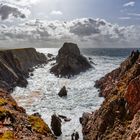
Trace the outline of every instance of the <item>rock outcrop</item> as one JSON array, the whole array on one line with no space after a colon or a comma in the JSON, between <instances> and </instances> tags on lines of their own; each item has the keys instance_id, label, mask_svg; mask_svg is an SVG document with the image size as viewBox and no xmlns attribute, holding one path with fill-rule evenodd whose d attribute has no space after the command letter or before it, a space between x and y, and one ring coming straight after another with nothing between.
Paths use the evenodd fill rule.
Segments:
<instances>
[{"instance_id":1,"label":"rock outcrop","mask_svg":"<svg viewBox=\"0 0 140 140\"><path fill-rule=\"evenodd\" d=\"M0 89L0 139L3 140L40 140L38 139L45 140L53 140L55 139L51 131L48 126L40 117L32 115L30 116L28 116L23 108L18 106L17 104L10 94L2 89Z\"/></svg>"},{"instance_id":2,"label":"rock outcrop","mask_svg":"<svg viewBox=\"0 0 140 140\"><path fill-rule=\"evenodd\" d=\"M30 116L26 114L26 112L24 108L18 106L16 102L12 97L10 94L15 86L19 86L24 87L28 84L26 79L29 75L29 72L33 71L33 67L47 62L47 60L44 54L38 53L35 49L31 48L26 48L28 49L22 49L6 50L0 51L0 139L3 140L51 140L55 140L55 138L53 134L47 124L46 124L38 113L35 114Z\"/></svg>"},{"instance_id":3,"label":"rock outcrop","mask_svg":"<svg viewBox=\"0 0 140 140\"><path fill-rule=\"evenodd\" d=\"M65 86L59 91L58 95L61 97L63 97L67 96L67 91Z\"/></svg>"},{"instance_id":4,"label":"rock outcrop","mask_svg":"<svg viewBox=\"0 0 140 140\"><path fill-rule=\"evenodd\" d=\"M60 136L62 134L61 127L61 120L55 113L53 116L52 114L51 121L51 128L55 135L56 136Z\"/></svg>"},{"instance_id":5,"label":"rock outcrop","mask_svg":"<svg viewBox=\"0 0 140 140\"><path fill-rule=\"evenodd\" d=\"M44 54L37 52L36 51L34 48L27 48L25 49L20 49L6 50L0 51L0 82L1 84L0 85L5 87L8 91L14 87L17 86L26 87L27 83L26 77L27 78L29 76L29 72L33 71L33 67L47 62L47 60Z\"/></svg>"},{"instance_id":6,"label":"rock outcrop","mask_svg":"<svg viewBox=\"0 0 140 140\"><path fill-rule=\"evenodd\" d=\"M85 71L90 68L91 68L91 66L87 59L83 56L80 53L80 51L77 45L72 43L64 43L63 47L59 50L56 60L56 65L52 67L50 71L57 76L66 77L70 77L74 75L79 74L81 72Z\"/></svg>"},{"instance_id":7,"label":"rock outcrop","mask_svg":"<svg viewBox=\"0 0 140 140\"><path fill-rule=\"evenodd\" d=\"M120 67L108 74L107 75L96 82L96 87L100 88L100 95L105 97L105 100L101 106L100 109L90 114L90 113L83 114L83 116L80 120L83 127L83 130L84 140L136 140L140 139L140 125L138 125L140 120L140 66L140 56L138 52L134 52L134 54L127 58L120 66Z\"/></svg>"}]
</instances>

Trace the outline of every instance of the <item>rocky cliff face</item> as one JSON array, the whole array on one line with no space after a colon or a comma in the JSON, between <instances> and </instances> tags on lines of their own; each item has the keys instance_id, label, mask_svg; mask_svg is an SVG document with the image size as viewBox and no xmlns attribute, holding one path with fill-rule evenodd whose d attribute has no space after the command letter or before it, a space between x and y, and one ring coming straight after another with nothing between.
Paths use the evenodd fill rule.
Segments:
<instances>
[{"instance_id":1,"label":"rocky cliff face","mask_svg":"<svg viewBox=\"0 0 140 140\"><path fill-rule=\"evenodd\" d=\"M27 49L20 49L8 50L0 51L0 85L1 87L7 89L5 90L9 90L16 86L26 87L27 83L26 77L27 78L28 76L30 71L33 71L33 67L47 62L47 60L44 54L39 53L33 48L29 48Z\"/></svg>"},{"instance_id":2,"label":"rocky cliff face","mask_svg":"<svg viewBox=\"0 0 140 140\"><path fill-rule=\"evenodd\" d=\"M140 118L140 65L140 57L139 53L136 52L122 63L119 68L106 75L106 76L97 81L95 86L99 88L100 88L100 95L105 97L105 100L101 106L100 109L90 114L84 114L81 120L82 126L83 126L83 130L84 140L122 140L136 140L140 139L140 124L139 126Z\"/></svg>"},{"instance_id":3,"label":"rocky cliff face","mask_svg":"<svg viewBox=\"0 0 140 140\"><path fill-rule=\"evenodd\" d=\"M50 71L52 72L50 73L54 73L57 76L66 77L70 77L74 75L79 74L81 72L85 71L90 68L91 68L91 66L87 59L83 56L80 53L80 51L77 45L72 43L64 43L63 47L59 50L56 60L56 65L52 67Z\"/></svg>"},{"instance_id":4,"label":"rocky cliff face","mask_svg":"<svg viewBox=\"0 0 140 140\"><path fill-rule=\"evenodd\" d=\"M0 89L0 139L5 140L53 140L55 139L51 131L46 123L39 117L33 115L29 116L28 116L23 108L18 106L17 104L10 94Z\"/></svg>"},{"instance_id":5,"label":"rocky cliff face","mask_svg":"<svg viewBox=\"0 0 140 140\"><path fill-rule=\"evenodd\" d=\"M33 67L47 62L45 55L40 53L36 52L36 50L32 48L27 48L29 49L22 49L8 50L0 51L0 139L3 140L55 140L54 136L48 126L39 115L34 115L28 116L25 111L24 108L18 106L17 104L8 91L10 91L16 86L20 86L24 87L28 84L26 79L29 75L29 71L33 71Z\"/></svg>"}]
</instances>

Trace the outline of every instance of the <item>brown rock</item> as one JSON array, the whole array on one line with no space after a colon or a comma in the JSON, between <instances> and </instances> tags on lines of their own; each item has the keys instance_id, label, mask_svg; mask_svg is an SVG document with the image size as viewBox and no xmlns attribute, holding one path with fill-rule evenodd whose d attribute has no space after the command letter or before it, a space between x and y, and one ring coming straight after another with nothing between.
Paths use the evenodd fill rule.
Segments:
<instances>
[{"instance_id":1,"label":"brown rock","mask_svg":"<svg viewBox=\"0 0 140 140\"><path fill-rule=\"evenodd\" d=\"M50 71L57 76L66 77L70 77L74 75L79 74L81 72L85 71L90 68L91 68L91 66L87 59L83 56L80 53L80 51L77 45L72 43L64 43L63 47L59 50L56 60L56 65L52 67Z\"/></svg>"},{"instance_id":2,"label":"brown rock","mask_svg":"<svg viewBox=\"0 0 140 140\"><path fill-rule=\"evenodd\" d=\"M126 59L120 66L120 67L114 70L96 82L96 87L100 88L100 94L105 97L106 97L105 100L101 106L100 109L91 114L84 114L82 118L80 118L80 121L83 127L83 139L86 140L136 140L140 139L140 134L139 136L140 130L139 120L140 100L140 57L139 53L134 53L134 54Z\"/></svg>"},{"instance_id":3,"label":"brown rock","mask_svg":"<svg viewBox=\"0 0 140 140\"><path fill-rule=\"evenodd\" d=\"M138 77L131 81L128 86L127 90L125 94L125 97L127 101L130 113L132 114L132 116L137 113L138 110L140 110L140 76L138 76Z\"/></svg>"}]
</instances>

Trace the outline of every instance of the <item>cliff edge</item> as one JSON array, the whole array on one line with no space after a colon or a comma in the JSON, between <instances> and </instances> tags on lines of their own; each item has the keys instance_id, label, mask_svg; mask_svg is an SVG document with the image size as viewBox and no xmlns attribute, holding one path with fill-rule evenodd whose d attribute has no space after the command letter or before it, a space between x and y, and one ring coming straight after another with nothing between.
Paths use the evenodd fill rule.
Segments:
<instances>
[{"instance_id":1,"label":"cliff edge","mask_svg":"<svg viewBox=\"0 0 140 140\"><path fill-rule=\"evenodd\" d=\"M26 78L30 77L29 76L29 72L33 71L33 67L39 65L46 63L47 63L47 59L44 54L38 52L33 48L23 48L25 49L20 49L6 50L0 51L0 87L5 89L9 91L13 89L15 86L26 87L28 83L27 82Z\"/></svg>"},{"instance_id":2,"label":"cliff edge","mask_svg":"<svg viewBox=\"0 0 140 140\"><path fill-rule=\"evenodd\" d=\"M95 86L99 88L100 90L100 96L104 96L105 100L101 106L100 109L92 113L84 113L82 118L81 119L81 123L83 127L83 132L84 140L139 140L140 138L140 84L140 55L138 51L130 55L125 61L121 63L120 67L114 70L106 75L96 82Z\"/></svg>"},{"instance_id":3,"label":"cliff edge","mask_svg":"<svg viewBox=\"0 0 140 140\"><path fill-rule=\"evenodd\" d=\"M0 139L3 140L54 140L55 138L47 124L46 124L40 116L35 114L31 115L30 116L26 114L26 112L24 108L18 106L16 102L12 97L10 94L15 86L20 86L25 88L28 83L26 79L28 76L29 78L29 72L33 71L34 67L43 64L47 63L47 59L44 54L38 52L33 48L25 48L27 49L22 49L6 50L0 51Z\"/></svg>"}]
</instances>

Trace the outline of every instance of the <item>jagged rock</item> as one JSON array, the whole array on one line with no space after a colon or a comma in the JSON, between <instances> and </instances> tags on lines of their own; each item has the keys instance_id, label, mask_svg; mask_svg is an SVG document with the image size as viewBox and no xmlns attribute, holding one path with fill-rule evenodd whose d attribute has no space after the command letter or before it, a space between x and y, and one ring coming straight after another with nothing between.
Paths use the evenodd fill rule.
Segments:
<instances>
[{"instance_id":1,"label":"jagged rock","mask_svg":"<svg viewBox=\"0 0 140 140\"><path fill-rule=\"evenodd\" d=\"M10 88L13 87L17 86L26 87L28 83L27 82L26 78L30 77L29 76L29 72L32 71L33 71L33 67L39 64L42 64L47 62L47 60L44 54L36 52L37 51L33 48L25 48L23 49L4 50L1 50L0 53L0 80L5 82L8 83L8 84Z\"/></svg>"},{"instance_id":2,"label":"jagged rock","mask_svg":"<svg viewBox=\"0 0 140 140\"><path fill-rule=\"evenodd\" d=\"M48 57L50 58L53 57L53 54L48 53L47 56Z\"/></svg>"},{"instance_id":3,"label":"jagged rock","mask_svg":"<svg viewBox=\"0 0 140 140\"><path fill-rule=\"evenodd\" d=\"M80 121L83 127L83 139L86 140L97 140L95 139L104 140L114 140L116 139L121 140L119 139L128 140L136 140L140 139L140 134L139 136L140 130L140 125L136 125L140 122L138 118L140 113L139 114L140 108L140 57L138 52L139 51L135 52L123 62L122 63L119 68L116 69L111 72L104 77L97 81L96 82L96 87L100 88L100 94L105 97L105 100L101 106L100 109L91 114L82 115L84 116L80 119Z\"/></svg>"},{"instance_id":4,"label":"jagged rock","mask_svg":"<svg viewBox=\"0 0 140 140\"><path fill-rule=\"evenodd\" d=\"M58 94L60 97L64 97L67 96L67 91L65 85L60 91Z\"/></svg>"},{"instance_id":5,"label":"jagged rock","mask_svg":"<svg viewBox=\"0 0 140 140\"><path fill-rule=\"evenodd\" d=\"M81 72L85 71L90 68L91 68L91 66L87 59L83 56L80 53L80 51L77 45L72 43L64 43L63 47L59 50L56 60L56 65L52 67L50 71L57 76L66 77L70 77L74 75L79 74Z\"/></svg>"},{"instance_id":6,"label":"jagged rock","mask_svg":"<svg viewBox=\"0 0 140 140\"><path fill-rule=\"evenodd\" d=\"M51 126L52 130L56 136L60 136L62 134L61 127L61 120L58 116L54 114L53 116L52 114L51 121Z\"/></svg>"}]
</instances>

